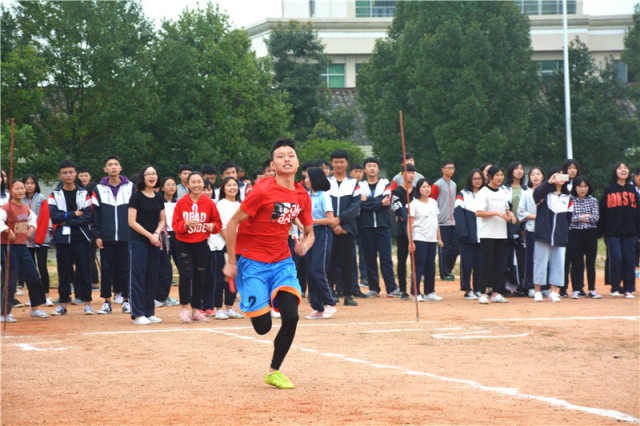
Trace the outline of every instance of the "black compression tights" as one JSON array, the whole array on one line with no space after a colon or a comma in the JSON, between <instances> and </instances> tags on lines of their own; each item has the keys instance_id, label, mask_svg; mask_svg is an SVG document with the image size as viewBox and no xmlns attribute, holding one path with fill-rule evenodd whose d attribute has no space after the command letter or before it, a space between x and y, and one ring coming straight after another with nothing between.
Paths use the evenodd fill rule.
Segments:
<instances>
[{"instance_id":1,"label":"black compression tights","mask_svg":"<svg viewBox=\"0 0 640 426\"><path fill-rule=\"evenodd\" d=\"M281 314L282 325L274 341L274 350L271 364L271 368L278 370L290 348L295 335L298 319L298 298L294 295L286 291L279 291L275 299ZM272 327L272 320L269 312L257 317L251 318L252 325L258 334L263 335L269 332Z\"/></svg>"}]
</instances>

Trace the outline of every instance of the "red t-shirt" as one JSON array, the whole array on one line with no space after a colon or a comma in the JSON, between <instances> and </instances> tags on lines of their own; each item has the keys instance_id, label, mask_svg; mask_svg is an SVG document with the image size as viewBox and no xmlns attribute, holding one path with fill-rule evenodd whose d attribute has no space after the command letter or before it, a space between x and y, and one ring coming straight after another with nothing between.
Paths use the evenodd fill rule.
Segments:
<instances>
[{"instance_id":1,"label":"red t-shirt","mask_svg":"<svg viewBox=\"0 0 640 426\"><path fill-rule=\"evenodd\" d=\"M26 236L28 229L28 219L31 211L27 205L23 203L19 206L12 202L9 202L4 205L1 208L7 212L7 216L6 225L15 233L16 237L15 241L11 242L12 245L26 245ZM8 240L8 230L6 233L2 233L1 240L1 244L7 244Z\"/></svg>"},{"instance_id":2,"label":"red t-shirt","mask_svg":"<svg viewBox=\"0 0 640 426\"><path fill-rule=\"evenodd\" d=\"M257 181L242 203L240 207L250 217L239 225L237 237L236 253L250 259L266 263L276 263L291 256L288 244L289 230L294 219L299 216L301 223L305 226L312 226L312 206L310 196L300 184L295 183L295 190L286 189L277 183L274 177L267 177Z\"/></svg>"},{"instance_id":3,"label":"red t-shirt","mask_svg":"<svg viewBox=\"0 0 640 426\"><path fill-rule=\"evenodd\" d=\"M204 241L212 234L219 233L222 228L220 216L215 204L209 197L203 194L195 204L188 193L177 201L173 215L172 223L172 227L175 232L177 240L188 243L198 243ZM198 226L186 226L184 222L189 220L199 220ZM204 228L207 223L214 223L214 228L212 233Z\"/></svg>"}]
</instances>

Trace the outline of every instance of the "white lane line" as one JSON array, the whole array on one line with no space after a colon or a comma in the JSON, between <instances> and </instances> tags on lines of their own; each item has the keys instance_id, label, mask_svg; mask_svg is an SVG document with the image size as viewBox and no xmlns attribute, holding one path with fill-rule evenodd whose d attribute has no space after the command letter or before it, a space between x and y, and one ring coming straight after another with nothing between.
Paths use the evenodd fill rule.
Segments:
<instances>
[{"instance_id":1,"label":"white lane line","mask_svg":"<svg viewBox=\"0 0 640 426\"><path fill-rule=\"evenodd\" d=\"M602 316L600 317L566 317L562 318L558 317L552 318L509 318L487 319L481 319L481 321L501 322L522 321L555 321L578 320L592 320L615 319L619 319L635 321L640 320L640 316Z\"/></svg>"},{"instance_id":2,"label":"white lane line","mask_svg":"<svg viewBox=\"0 0 640 426\"><path fill-rule=\"evenodd\" d=\"M465 329L462 327L450 327L446 328L438 328L434 330L436 331L441 331L456 330Z\"/></svg>"},{"instance_id":3,"label":"white lane line","mask_svg":"<svg viewBox=\"0 0 640 426\"><path fill-rule=\"evenodd\" d=\"M398 332L417 331L425 331L425 329L413 329L407 328L409 329L400 329L380 330L370 330L364 332L366 333L387 333Z\"/></svg>"},{"instance_id":4,"label":"white lane line","mask_svg":"<svg viewBox=\"0 0 640 426\"><path fill-rule=\"evenodd\" d=\"M478 331L480 332L456 333L448 333L436 334L432 335L433 338L444 339L479 339L502 338L512 338L525 337L533 333L528 332L520 334L510 335L470 335L476 333L489 333L489 331Z\"/></svg>"},{"instance_id":5,"label":"white lane line","mask_svg":"<svg viewBox=\"0 0 640 426\"><path fill-rule=\"evenodd\" d=\"M430 373L412 370L406 370L396 366L373 363L369 361L361 359L349 357L343 354L335 353L322 352L312 349L299 347L296 344L291 347L306 352L316 353L324 357L337 358L347 362L367 365L374 368L391 369L402 369L404 374L418 376L423 376L438 380L455 383L467 386L474 389L506 395L518 398L539 401L557 407L586 413L631 423L640 423L640 419L615 410L605 409L576 405L562 399L521 393L517 388L486 386L471 380L460 379L437 375ZM230 336L246 340L246 336L237 335L233 333L220 331L213 329L202 329L208 332ZM271 344L271 342L254 338L249 338L252 340Z\"/></svg>"},{"instance_id":6,"label":"white lane line","mask_svg":"<svg viewBox=\"0 0 640 426\"><path fill-rule=\"evenodd\" d=\"M54 348L38 348L30 344L24 343L14 343L16 344L11 344L18 347L19 347L25 351L60 351L68 349L69 348L64 347Z\"/></svg>"}]
</instances>

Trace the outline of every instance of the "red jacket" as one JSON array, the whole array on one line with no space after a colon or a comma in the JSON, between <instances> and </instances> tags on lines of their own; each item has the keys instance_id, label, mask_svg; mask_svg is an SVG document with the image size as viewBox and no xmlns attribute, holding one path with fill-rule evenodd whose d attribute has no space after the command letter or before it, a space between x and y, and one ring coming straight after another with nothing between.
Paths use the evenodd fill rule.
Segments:
<instances>
[{"instance_id":1,"label":"red jacket","mask_svg":"<svg viewBox=\"0 0 640 426\"><path fill-rule=\"evenodd\" d=\"M193 202L189 194L185 194L176 204L175 210L173 215L172 226L176 234L177 240L188 243L196 243L204 241L212 234L219 233L222 228L221 220L215 204L208 196L202 195L196 203ZM199 220L198 226L186 226L184 221ZM205 228L205 224L214 223L214 228L211 233Z\"/></svg>"}]
</instances>

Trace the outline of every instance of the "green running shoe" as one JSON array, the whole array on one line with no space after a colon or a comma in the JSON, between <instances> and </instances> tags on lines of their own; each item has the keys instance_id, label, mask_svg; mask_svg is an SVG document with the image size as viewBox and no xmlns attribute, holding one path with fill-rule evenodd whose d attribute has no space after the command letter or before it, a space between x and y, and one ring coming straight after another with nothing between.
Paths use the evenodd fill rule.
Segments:
<instances>
[{"instance_id":1,"label":"green running shoe","mask_svg":"<svg viewBox=\"0 0 640 426\"><path fill-rule=\"evenodd\" d=\"M267 373L265 379L265 383L282 389L293 389L294 387L293 383L285 376L278 371L276 371L271 374Z\"/></svg>"}]
</instances>

